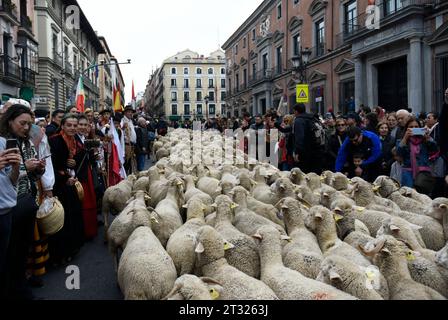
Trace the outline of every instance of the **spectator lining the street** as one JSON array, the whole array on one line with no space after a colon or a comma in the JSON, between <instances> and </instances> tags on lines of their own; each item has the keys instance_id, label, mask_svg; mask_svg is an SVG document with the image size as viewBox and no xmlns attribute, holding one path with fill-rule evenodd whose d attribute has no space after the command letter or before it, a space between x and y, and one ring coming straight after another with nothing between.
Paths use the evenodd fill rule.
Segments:
<instances>
[{"instance_id":1,"label":"spectator lining the street","mask_svg":"<svg viewBox=\"0 0 448 320\"><path fill-rule=\"evenodd\" d=\"M365 122L365 130L375 133L377 132L377 128L379 123L378 116L376 113L370 113L365 116L364 124Z\"/></svg>"},{"instance_id":2,"label":"spectator lining the street","mask_svg":"<svg viewBox=\"0 0 448 320\"><path fill-rule=\"evenodd\" d=\"M339 151L343 144L347 136L347 124L345 118L338 118L336 121L336 133L330 137L329 141L328 152L328 157L329 169L332 170L334 169L336 161Z\"/></svg>"},{"instance_id":3,"label":"spectator lining the street","mask_svg":"<svg viewBox=\"0 0 448 320\"><path fill-rule=\"evenodd\" d=\"M381 164L382 170L381 174L387 176L390 172L393 161L394 163L392 152L392 150L395 146L395 144L391 137L389 133L389 127L387 123L380 123L377 127L377 131L382 145L382 149Z\"/></svg>"},{"instance_id":4,"label":"spectator lining the street","mask_svg":"<svg viewBox=\"0 0 448 320\"><path fill-rule=\"evenodd\" d=\"M137 142L135 148L135 152L137 156L137 168L138 172L140 172L144 170L145 166L145 162L148 151L149 140L146 120L143 118L139 118L138 121L138 127L136 128Z\"/></svg>"},{"instance_id":5,"label":"spectator lining the street","mask_svg":"<svg viewBox=\"0 0 448 320\"><path fill-rule=\"evenodd\" d=\"M401 183L402 179L402 172L403 158L398 155L397 150L396 148L393 148L392 153L393 157L395 161L392 165L391 168L390 177L395 180Z\"/></svg>"},{"instance_id":6,"label":"spectator lining the street","mask_svg":"<svg viewBox=\"0 0 448 320\"><path fill-rule=\"evenodd\" d=\"M387 122L389 127L390 133L391 138L395 145L397 138L398 129L399 130L397 117L395 113L392 113L387 116Z\"/></svg>"},{"instance_id":7,"label":"spectator lining the street","mask_svg":"<svg viewBox=\"0 0 448 320\"><path fill-rule=\"evenodd\" d=\"M346 163L349 161L349 170L348 172L350 177L365 175L367 177L367 181L372 182L379 176L381 165L381 142L377 135L368 131L363 131L357 127L351 127L348 132L348 136L345 141L339 152L336 164L336 172L343 172ZM364 160L361 167L355 168L351 160L355 154L362 154Z\"/></svg>"},{"instance_id":8,"label":"spectator lining the street","mask_svg":"<svg viewBox=\"0 0 448 320\"><path fill-rule=\"evenodd\" d=\"M75 136L77 132L78 122L77 115L71 114L66 114L62 120L61 125L61 133L49 139L52 153L52 159L55 172L56 181L54 191L54 196L58 197L64 209L64 226L60 232L50 238L50 254L53 264L57 265L64 264L72 260L74 256L78 253L84 242L84 230L82 212L82 205L74 185L77 181L76 172L77 163L75 157L78 151Z\"/></svg>"},{"instance_id":9,"label":"spectator lining the street","mask_svg":"<svg viewBox=\"0 0 448 320\"><path fill-rule=\"evenodd\" d=\"M400 141L404 136L406 132L406 125L411 117L411 115L409 112L409 111L402 109L404 110L399 110L396 114L396 116L398 124L398 129L396 135L397 142L398 141Z\"/></svg>"},{"instance_id":10,"label":"spectator lining the street","mask_svg":"<svg viewBox=\"0 0 448 320\"><path fill-rule=\"evenodd\" d=\"M438 151L437 145L431 138L427 131L424 136L420 135L414 135L413 129L421 128L421 124L415 118L411 118L405 126L405 133L403 138L398 146L397 151L398 155L403 158L403 168L401 184L404 186L412 188L416 188L418 192L429 195L432 191L433 187L433 181L431 184L431 173L430 156Z\"/></svg>"},{"instance_id":11,"label":"spectator lining the street","mask_svg":"<svg viewBox=\"0 0 448 320\"><path fill-rule=\"evenodd\" d=\"M64 116L65 112L64 110L58 109L52 113L51 119L51 123L46 127L46 134L48 138L52 138L51 137L59 132L61 124L61 121Z\"/></svg>"}]
</instances>

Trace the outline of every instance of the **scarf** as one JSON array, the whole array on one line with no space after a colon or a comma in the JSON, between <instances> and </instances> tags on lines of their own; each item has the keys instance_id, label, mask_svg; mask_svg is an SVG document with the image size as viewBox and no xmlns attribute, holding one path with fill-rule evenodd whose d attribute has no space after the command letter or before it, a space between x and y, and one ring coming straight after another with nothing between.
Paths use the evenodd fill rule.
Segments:
<instances>
[{"instance_id":1,"label":"scarf","mask_svg":"<svg viewBox=\"0 0 448 320\"><path fill-rule=\"evenodd\" d=\"M61 135L65 142L69 150L69 159L73 159L77 152L77 149L75 137L71 137L67 135L64 131L61 131Z\"/></svg>"},{"instance_id":2,"label":"scarf","mask_svg":"<svg viewBox=\"0 0 448 320\"><path fill-rule=\"evenodd\" d=\"M413 178L416 179L419 172L419 167L417 161L417 155L420 154L421 148L421 144L424 140L420 137L411 137L410 140L410 148L411 154L410 152L411 167L413 174Z\"/></svg>"}]
</instances>

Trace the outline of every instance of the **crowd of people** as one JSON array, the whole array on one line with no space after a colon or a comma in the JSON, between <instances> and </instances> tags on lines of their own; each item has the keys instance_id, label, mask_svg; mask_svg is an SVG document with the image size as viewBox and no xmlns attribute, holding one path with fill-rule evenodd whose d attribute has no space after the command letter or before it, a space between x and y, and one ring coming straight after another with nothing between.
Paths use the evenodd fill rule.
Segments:
<instances>
[{"instance_id":1,"label":"crowd of people","mask_svg":"<svg viewBox=\"0 0 448 320\"><path fill-rule=\"evenodd\" d=\"M170 123L163 118L156 120L136 111L129 105L121 114L105 109L98 113L88 109L81 113L76 107L65 110L59 109L44 118L36 118L29 105L12 101L0 108L0 241L0 299L32 299L30 286L40 286L47 267L66 265L77 255L85 242L93 240L97 235L102 197L106 189L117 184L128 175L145 170L146 158L150 158L152 142L159 136L165 136L171 128L194 128L191 120ZM371 182L381 175L391 176L403 186L412 187L435 198L447 195L448 175L448 93L447 89L442 113L414 114L409 110L388 113L380 107L372 109L364 106L357 112L335 115L332 110L323 116L307 113L304 104L294 106L294 114L285 115L272 108L264 115L252 116L245 112L241 119L219 117L203 120L201 130L254 130L269 136L271 130L278 129L280 136L277 146L280 170L287 171L299 166L305 173L314 172L319 174L326 170L341 172L351 178L360 177ZM61 231L48 237L40 232L35 215L44 199L57 197L64 208L64 225Z\"/></svg>"},{"instance_id":2,"label":"crowd of people","mask_svg":"<svg viewBox=\"0 0 448 320\"><path fill-rule=\"evenodd\" d=\"M106 109L98 113L88 109L81 113L75 107L67 110L57 109L47 118L37 118L27 102L12 100L1 107L0 122L0 197L0 299L32 299L30 286L43 286L42 276L47 272L47 268L62 266L70 262L79 252L84 243L94 239L102 222L97 218L101 211L102 196L107 188L117 184L128 175L144 169L151 145L157 134L164 135L168 132L168 124L162 119L157 122L152 122L141 114L137 115L130 105L121 113L115 113ZM62 230L48 237L40 231L36 218L36 214L44 200L55 197L60 201L64 210L64 224Z\"/></svg>"}]
</instances>

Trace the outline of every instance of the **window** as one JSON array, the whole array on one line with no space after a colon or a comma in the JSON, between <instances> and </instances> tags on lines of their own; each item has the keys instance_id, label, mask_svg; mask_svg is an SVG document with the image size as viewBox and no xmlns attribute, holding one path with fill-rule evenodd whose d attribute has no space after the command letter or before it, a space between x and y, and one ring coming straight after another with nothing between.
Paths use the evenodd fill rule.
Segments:
<instances>
[{"instance_id":1,"label":"window","mask_svg":"<svg viewBox=\"0 0 448 320\"><path fill-rule=\"evenodd\" d=\"M172 107L172 115L177 115L177 105L174 104L170 107Z\"/></svg>"},{"instance_id":2,"label":"window","mask_svg":"<svg viewBox=\"0 0 448 320\"><path fill-rule=\"evenodd\" d=\"M189 102L190 100L190 93L188 92L184 92L184 100L185 102Z\"/></svg>"},{"instance_id":3,"label":"window","mask_svg":"<svg viewBox=\"0 0 448 320\"><path fill-rule=\"evenodd\" d=\"M295 35L293 38L293 55L295 56L299 56L301 51L301 40L300 35Z\"/></svg>"},{"instance_id":4,"label":"window","mask_svg":"<svg viewBox=\"0 0 448 320\"><path fill-rule=\"evenodd\" d=\"M243 72L243 89L246 89L247 87L247 69L244 69Z\"/></svg>"},{"instance_id":5,"label":"window","mask_svg":"<svg viewBox=\"0 0 448 320\"><path fill-rule=\"evenodd\" d=\"M254 28L252 31L252 41L255 41L256 39L256 31Z\"/></svg>"},{"instance_id":6,"label":"window","mask_svg":"<svg viewBox=\"0 0 448 320\"><path fill-rule=\"evenodd\" d=\"M184 68L184 75L188 75L189 73L189 68Z\"/></svg>"},{"instance_id":7,"label":"window","mask_svg":"<svg viewBox=\"0 0 448 320\"><path fill-rule=\"evenodd\" d=\"M401 0L385 0L384 15L387 16L391 14L395 13L403 8L403 3L401 3L405 1Z\"/></svg>"},{"instance_id":8,"label":"window","mask_svg":"<svg viewBox=\"0 0 448 320\"><path fill-rule=\"evenodd\" d=\"M263 68L263 72L266 72L268 68L268 55L267 53L262 56Z\"/></svg>"},{"instance_id":9,"label":"window","mask_svg":"<svg viewBox=\"0 0 448 320\"><path fill-rule=\"evenodd\" d=\"M282 15L282 6L280 2L277 6L277 18L278 20L281 19Z\"/></svg>"},{"instance_id":10,"label":"window","mask_svg":"<svg viewBox=\"0 0 448 320\"><path fill-rule=\"evenodd\" d=\"M196 101L202 101L202 92L196 92Z\"/></svg>"},{"instance_id":11,"label":"window","mask_svg":"<svg viewBox=\"0 0 448 320\"><path fill-rule=\"evenodd\" d=\"M345 18L344 24L345 26L344 31L349 34L355 31L357 26L357 5L356 0L353 0L344 5L344 20Z\"/></svg>"},{"instance_id":12,"label":"window","mask_svg":"<svg viewBox=\"0 0 448 320\"><path fill-rule=\"evenodd\" d=\"M189 116L190 114L190 104L185 104L184 107L184 115Z\"/></svg>"},{"instance_id":13,"label":"window","mask_svg":"<svg viewBox=\"0 0 448 320\"><path fill-rule=\"evenodd\" d=\"M238 53L238 44L236 44L235 49L235 55L239 54Z\"/></svg>"},{"instance_id":14,"label":"window","mask_svg":"<svg viewBox=\"0 0 448 320\"><path fill-rule=\"evenodd\" d=\"M223 91L221 93L221 101L225 101L226 99L226 93L227 92Z\"/></svg>"},{"instance_id":15,"label":"window","mask_svg":"<svg viewBox=\"0 0 448 320\"><path fill-rule=\"evenodd\" d=\"M239 78L239 74L235 74L237 75L235 76L236 80L235 79L236 83L236 91L239 91L239 87L240 83Z\"/></svg>"},{"instance_id":16,"label":"window","mask_svg":"<svg viewBox=\"0 0 448 320\"><path fill-rule=\"evenodd\" d=\"M175 79L171 79L171 87L173 88L177 87L177 80Z\"/></svg>"},{"instance_id":17,"label":"window","mask_svg":"<svg viewBox=\"0 0 448 320\"><path fill-rule=\"evenodd\" d=\"M232 88L232 84L231 79L227 80L229 81L229 92L231 92Z\"/></svg>"},{"instance_id":18,"label":"window","mask_svg":"<svg viewBox=\"0 0 448 320\"><path fill-rule=\"evenodd\" d=\"M224 88L222 89L226 88L226 80L225 79L221 79L221 88Z\"/></svg>"},{"instance_id":19,"label":"window","mask_svg":"<svg viewBox=\"0 0 448 320\"><path fill-rule=\"evenodd\" d=\"M189 88L189 79L184 79L184 88Z\"/></svg>"},{"instance_id":20,"label":"window","mask_svg":"<svg viewBox=\"0 0 448 320\"><path fill-rule=\"evenodd\" d=\"M276 50L276 64L277 64L276 68L277 74L279 74L281 73L283 69L282 62L282 47L278 47Z\"/></svg>"},{"instance_id":21,"label":"window","mask_svg":"<svg viewBox=\"0 0 448 320\"><path fill-rule=\"evenodd\" d=\"M207 87L211 88L214 88L214 80L213 79L209 79L209 86Z\"/></svg>"},{"instance_id":22,"label":"window","mask_svg":"<svg viewBox=\"0 0 448 320\"><path fill-rule=\"evenodd\" d=\"M210 91L208 95L209 97L209 101L215 101L215 93L212 91Z\"/></svg>"},{"instance_id":23,"label":"window","mask_svg":"<svg viewBox=\"0 0 448 320\"><path fill-rule=\"evenodd\" d=\"M325 47L324 49L325 41L325 26L324 19L322 19L315 23L316 39L316 56L321 56L325 54Z\"/></svg>"},{"instance_id":24,"label":"window","mask_svg":"<svg viewBox=\"0 0 448 320\"><path fill-rule=\"evenodd\" d=\"M225 75L226 73L226 72L225 68L221 68L221 75Z\"/></svg>"},{"instance_id":25,"label":"window","mask_svg":"<svg viewBox=\"0 0 448 320\"><path fill-rule=\"evenodd\" d=\"M209 114L211 115L215 115L216 113L216 105L214 104L210 104L209 107Z\"/></svg>"},{"instance_id":26,"label":"window","mask_svg":"<svg viewBox=\"0 0 448 320\"><path fill-rule=\"evenodd\" d=\"M200 79L196 79L196 87L198 88L202 88L202 80Z\"/></svg>"},{"instance_id":27,"label":"window","mask_svg":"<svg viewBox=\"0 0 448 320\"><path fill-rule=\"evenodd\" d=\"M196 74L198 74L198 75L202 74L202 68L197 68L196 70Z\"/></svg>"},{"instance_id":28,"label":"window","mask_svg":"<svg viewBox=\"0 0 448 320\"><path fill-rule=\"evenodd\" d=\"M225 115L225 111L226 107L225 109L226 105L225 104L221 104L221 114L224 115Z\"/></svg>"},{"instance_id":29,"label":"window","mask_svg":"<svg viewBox=\"0 0 448 320\"><path fill-rule=\"evenodd\" d=\"M247 38L245 38L247 37L243 38L243 48L247 48L246 47Z\"/></svg>"},{"instance_id":30,"label":"window","mask_svg":"<svg viewBox=\"0 0 448 320\"><path fill-rule=\"evenodd\" d=\"M208 68L208 73L209 75L213 75L214 73L213 68Z\"/></svg>"},{"instance_id":31,"label":"window","mask_svg":"<svg viewBox=\"0 0 448 320\"><path fill-rule=\"evenodd\" d=\"M202 104L198 104L196 107L196 111L198 115L202 115L203 111L202 110Z\"/></svg>"},{"instance_id":32,"label":"window","mask_svg":"<svg viewBox=\"0 0 448 320\"><path fill-rule=\"evenodd\" d=\"M294 2L294 5L297 5L299 2L299 0L294 0L293 4Z\"/></svg>"},{"instance_id":33,"label":"window","mask_svg":"<svg viewBox=\"0 0 448 320\"><path fill-rule=\"evenodd\" d=\"M175 75L177 73L176 68L171 68L171 74Z\"/></svg>"},{"instance_id":34,"label":"window","mask_svg":"<svg viewBox=\"0 0 448 320\"><path fill-rule=\"evenodd\" d=\"M255 62L252 66L252 79L255 80L256 78L257 69L257 65Z\"/></svg>"},{"instance_id":35,"label":"window","mask_svg":"<svg viewBox=\"0 0 448 320\"><path fill-rule=\"evenodd\" d=\"M171 92L171 101L177 101L177 92Z\"/></svg>"}]
</instances>

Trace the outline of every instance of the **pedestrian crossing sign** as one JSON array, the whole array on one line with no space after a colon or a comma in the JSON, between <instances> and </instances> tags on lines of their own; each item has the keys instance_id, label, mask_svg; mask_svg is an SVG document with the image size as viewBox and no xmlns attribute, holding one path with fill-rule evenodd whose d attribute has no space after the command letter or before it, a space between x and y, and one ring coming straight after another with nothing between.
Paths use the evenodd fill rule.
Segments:
<instances>
[{"instance_id":1,"label":"pedestrian crossing sign","mask_svg":"<svg viewBox=\"0 0 448 320\"><path fill-rule=\"evenodd\" d=\"M296 97L296 102L299 103L309 103L309 85L305 84L299 84L298 86L297 84Z\"/></svg>"}]
</instances>

